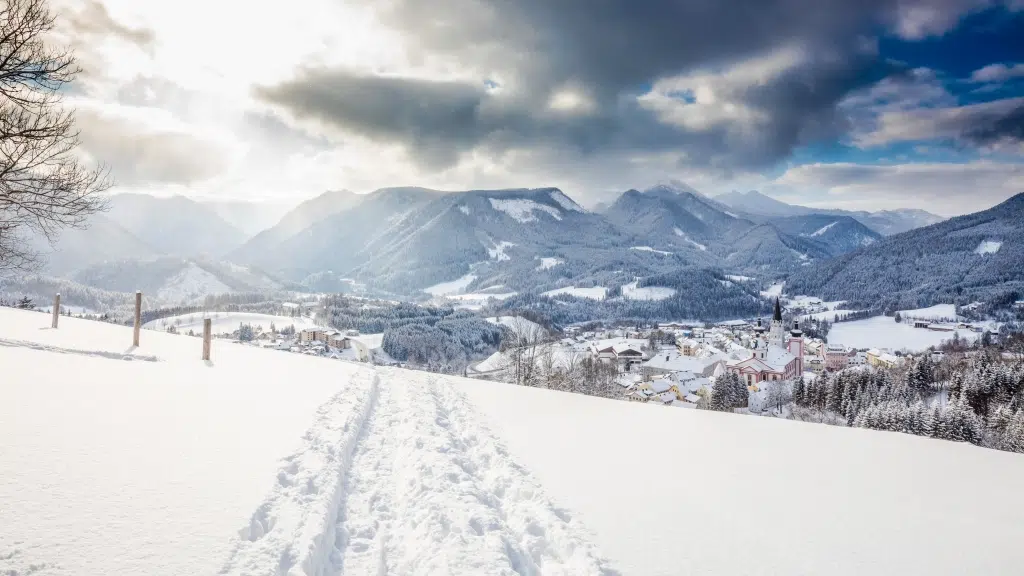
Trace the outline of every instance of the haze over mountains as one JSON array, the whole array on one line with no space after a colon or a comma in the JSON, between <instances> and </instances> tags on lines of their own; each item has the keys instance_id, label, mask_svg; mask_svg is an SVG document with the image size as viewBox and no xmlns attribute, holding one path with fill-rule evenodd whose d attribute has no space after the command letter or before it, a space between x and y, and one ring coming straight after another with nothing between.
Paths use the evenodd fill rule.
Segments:
<instances>
[{"instance_id":1,"label":"haze over mountains","mask_svg":"<svg viewBox=\"0 0 1024 576\"><path fill-rule=\"evenodd\" d=\"M878 296L839 275L844 263L860 264L883 252L904 253L906 245L953 244L941 233L923 244L917 240L934 226L908 234L893 233L943 220L919 209L871 213L813 209L783 203L753 191L710 198L680 183L626 191L600 212L586 210L556 188L448 192L412 187L387 188L363 195L342 190L326 192L287 211L274 225L253 234L254 225L235 226L220 214L231 205L214 206L180 197L164 198L125 194L111 197L111 211L93 218L90 229L66 232L49 258L45 273L109 291L131 291L139 287L173 301L191 301L205 293L287 290L345 291L360 285L370 293L419 300L439 295L470 296L559 293L592 298L662 300L690 295L734 301L756 300L762 283L792 277L791 285L813 295L870 302ZM994 261L1003 265L1016 254L1008 240L1014 219L1007 219L991 241L1003 243ZM975 250L980 240L959 233L955 251ZM933 292L917 290L911 300L925 302ZM938 224L944 229L961 218Z\"/></svg>"}]
</instances>

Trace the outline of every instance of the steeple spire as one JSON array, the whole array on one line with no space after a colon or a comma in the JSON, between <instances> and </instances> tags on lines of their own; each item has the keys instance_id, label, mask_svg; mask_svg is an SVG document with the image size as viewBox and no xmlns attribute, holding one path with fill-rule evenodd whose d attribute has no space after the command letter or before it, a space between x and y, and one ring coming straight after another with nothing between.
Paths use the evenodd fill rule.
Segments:
<instances>
[{"instance_id":1,"label":"steeple spire","mask_svg":"<svg viewBox=\"0 0 1024 576\"><path fill-rule=\"evenodd\" d=\"M780 302L778 296L775 301L773 320L778 322L782 322L782 316Z\"/></svg>"}]
</instances>

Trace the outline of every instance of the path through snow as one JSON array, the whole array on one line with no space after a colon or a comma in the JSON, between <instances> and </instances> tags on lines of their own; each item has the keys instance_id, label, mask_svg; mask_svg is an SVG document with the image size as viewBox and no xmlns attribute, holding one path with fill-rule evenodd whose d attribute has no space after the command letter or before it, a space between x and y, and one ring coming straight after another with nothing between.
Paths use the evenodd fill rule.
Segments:
<instances>
[{"instance_id":1,"label":"path through snow","mask_svg":"<svg viewBox=\"0 0 1024 576\"><path fill-rule=\"evenodd\" d=\"M319 412L316 422L305 437L302 449L284 461L270 495L255 513L249 526L241 530L239 543L222 574L338 576L382 574L603 575L618 574L606 566L580 522L551 502L532 475L516 462L470 407L466 399L444 379L427 374L411 378L407 372L379 368L366 381L332 398Z\"/></svg>"}]
</instances>

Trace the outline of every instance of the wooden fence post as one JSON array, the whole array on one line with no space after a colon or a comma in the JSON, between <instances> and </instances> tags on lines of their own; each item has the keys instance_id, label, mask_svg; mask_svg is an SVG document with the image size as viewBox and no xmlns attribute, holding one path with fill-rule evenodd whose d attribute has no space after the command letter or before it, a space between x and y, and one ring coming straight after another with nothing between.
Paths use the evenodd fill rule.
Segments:
<instances>
[{"instance_id":1,"label":"wooden fence post","mask_svg":"<svg viewBox=\"0 0 1024 576\"><path fill-rule=\"evenodd\" d=\"M51 329L58 329L58 321L60 310L60 295L58 292L55 296L53 308L52 319L52 324Z\"/></svg>"},{"instance_id":2,"label":"wooden fence post","mask_svg":"<svg viewBox=\"0 0 1024 576\"><path fill-rule=\"evenodd\" d=\"M202 358L205 362L210 360L211 346L211 333L212 331L211 326L212 322L210 318L205 318L203 324L203 345Z\"/></svg>"},{"instance_id":3,"label":"wooden fence post","mask_svg":"<svg viewBox=\"0 0 1024 576\"><path fill-rule=\"evenodd\" d=\"M133 346L138 347L140 343L141 315L142 295L142 291L137 291L135 301L134 329L133 338Z\"/></svg>"}]
</instances>

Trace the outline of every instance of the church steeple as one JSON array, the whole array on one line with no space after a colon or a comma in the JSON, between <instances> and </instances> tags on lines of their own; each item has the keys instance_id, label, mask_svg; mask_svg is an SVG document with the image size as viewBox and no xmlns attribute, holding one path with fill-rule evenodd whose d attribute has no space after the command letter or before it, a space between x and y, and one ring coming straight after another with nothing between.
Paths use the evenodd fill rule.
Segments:
<instances>
[{"instance_id":1,"label":"church steeple","mask_svg":"<svg viewBox=\"0 0 1024 576\"><path fill-rule=\"evenodd\" d=\"M784 348L785 339L780 300L776 298L773 317L770 323L770 326L768 342L772 345L780 348Z\"/></svg>"}]
</instances>

